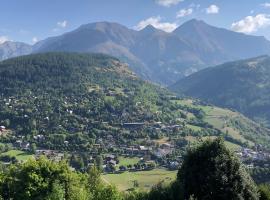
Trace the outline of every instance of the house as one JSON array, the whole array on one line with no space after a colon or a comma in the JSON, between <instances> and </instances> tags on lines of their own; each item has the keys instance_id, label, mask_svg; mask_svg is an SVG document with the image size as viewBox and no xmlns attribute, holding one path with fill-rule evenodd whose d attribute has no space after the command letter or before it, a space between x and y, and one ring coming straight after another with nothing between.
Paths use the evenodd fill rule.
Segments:
<instances>
[{"instance_id":1,"label":"house","mask_svg":"<svg viewBox=\"0 0 270 200\"><path fill-rule=\"evenodd\" d=\"M140 128L144 126L144 123L137 122L135 123L123 123L122 127L123 126L125 128L133 129Z\"/></svg>"},{"instance_id":2,"label":"house","mask_svg":"<svg viewBox=\"0 0 270 200\"><path fill-rule=\"evenodd\" d=\"M151 147L139 146L139 152L140 154L145 155L149 153L152 149Z\"/></svg>"},{"instance_id":3,"label":"house","mask_svg":"<svg viewBox=\"0 0 270 200\"><path fill-rule=\"evenodd\" d=\"M93 144L93 146L96 150L97 149L101 148L101 145L99 144Z\"/></svg>"},{"instance_id":4,"label":"house","mask_svg":"<svg viewBox=\"0 0 270 200\"><path fill-rule=\"evenodd\" d=\"M43 141L45 139L44 135L37 135L33 137L35 140L39 141Z\"/></svg>"},{"instance_id":5,"label":"house","mask_svg":"<svg viewBox=\"0 0 270 200\"><path fill-rule=\"evenodd\" d=\"M156 156L160 158L172 153L172 150L170 149L164 149L158 148L154 153Z\"/></svg>"},{"instance_id":6,"label":"house","mask_svg":"<svg viewBox=\"0 0 270 200\"><path fill-rule=\"evenodd\" d=\"M180 163L176 161L172 161L170 162L169 163L168 168L171 170L177 170L179 168L180 164Z\"/></svg>"},{"instance_id":7,"label":"house","mask_svg":"<svg viewBox=\"0 0 270 200\"><path fill-rule=\"evenodd\" d=\"M164 144L161 144L160 148L165 149L170 149L171 148L171 144L167 143L162 143Z\"/></svg>"},{"instance_id":8,"label":"house","mask_svg":"<svg viewBox=\"0 0 270 200\"><path fill-rule=\"evenodd\" d=\"M117 157L113 155L108 155L105 157L105 161L108 162L115 159Z\"/></svg>"},{"instance_id":9,"label":"house","mask_svg":"<svg viewBox=\"0 0 270 200\"><path fill-rule=\"evenodd\" d=\"M121 171L126 171L128 169L124 166L120 166L119 169Z\"/></svg>"},{"instance_id":10,"label":"house","mask_svg":"<svg viewBox=\"0 0 270 200\"><path fill-rule=\"evenodd\" d=\"M113 91L109 91L105 94L108 96L116 96L116 93Z\"/></svg>"},{"instance_id":11,"label":"house","mask_svg":"<svg viewBox=\"0 0 270 200\"><path fill-rule=\"evenodd\" d=\"M112 166L116 166L117 164L118 163L114 160L111 160L107 163Z\"/></svg>"},{"instance_id":12,"label":"house","mask_svg":"<svg viewBox=\"0 0 270 200\"><path fill-rule=\"evenodd\" d=\"M6 130L6 127L4 126L0 126L0 132L2 132Z\"/></svg>"}]
</instances>

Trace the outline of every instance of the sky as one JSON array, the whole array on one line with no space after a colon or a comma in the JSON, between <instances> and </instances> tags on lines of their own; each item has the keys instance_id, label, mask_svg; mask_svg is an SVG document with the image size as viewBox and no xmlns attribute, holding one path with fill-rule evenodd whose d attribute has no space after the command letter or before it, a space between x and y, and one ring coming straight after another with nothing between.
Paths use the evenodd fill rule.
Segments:
<instances>
[{"instance_id":1,"label":"sky","mask_svg":"<svg viewBox=\"0 0 270 200\"><path fill-rule=\"evenodd\" d=\"M170 32L185 22L194 18L202 20L209 24L220 27L248 34L264 36L270 40L270 0L0 0L0 44L7 40L24 42L33 44L45 38L62 34L66 32L71 31L84 24L101 21L117 22L126 26L129 28L139 30L150 24L157 28Z\"/></svg>"}]
</instances>

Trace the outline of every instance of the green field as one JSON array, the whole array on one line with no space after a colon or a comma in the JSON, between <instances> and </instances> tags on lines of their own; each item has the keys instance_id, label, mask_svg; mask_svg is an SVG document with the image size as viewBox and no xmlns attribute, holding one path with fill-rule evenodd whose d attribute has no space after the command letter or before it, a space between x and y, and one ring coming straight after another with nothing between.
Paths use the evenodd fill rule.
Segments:
<instances>
[{"instance_id":1,"label":"green field","mask_svg":"<svg viewBox=\"0 0 270 200\"><path fill-rule=\"evenodd\" d=\"M8 151L4 153L0 154L3 155L8 155L12 157L17 157L15 158L19 161L25 161L31 158L34 158L32 154L27 153L23 151L17 150L11 150L9 151Z\"/></svg>"},{"instance_id":2,"label":"green field","mask_svg":"<svg viewBox=\"0 0 270 200\"><path fill-rule=\"evenodd\" d=\"M138 157L125 157L121 156L117 159L119 159L119 165L123 165L124 166L137 164L140 160Z\"/></svg>"},{"instance_id":3,"label":"green field","mask_svg":"<svg viewBox=\"0 0 270 200\"><path fill-rule=\"evenodd\" d=\"M187 99L184 99L180 100L173 100L172 102L186 106L192 107L194 108L198 108L204 111L205 115L204 121L212 125L216 128L220 130L224 133L228 133L231 137L238 140L242 142L246 142L251 146L255 145L252 141L245 139L243 135L239 133L242 130L239 130L229 124L230 119L236 119L246 125L248 125L248 123L239 113L232 111L228 109L225 109L213 106L208 106L196 105L196 102L193 100ZM227 142L227 146L232 149L238 149L239 145L234 144L230 142ZM187 127L195 131L196 131L200 130L200 127L193 126L188 124Z\"/></svg>"},{"instance_id":4,"label":"green field","mask_svg":"<svg viewBox=\"0 0 270 200\"><path fill-rule=\"evenodd\" d=\"M147 191L153 186L162 181L169 183L174 180L175 180L177 171L169 171L165 169L161 168L158 169L156 169L149 171L129 172L125 172L121 174L110 174L102 175L102 179L107 183L111 184L116 185L119 190L124 191L125 191L134 187L134 181L137 181L139 185L139 189Z\"/></svg>"},{"instance_id":5,"label":"green field","mask_svg":"<svg viewBox=\"0 0 270 200\"><path fill-rule=\"evenodd\" d=\"M245 139L240 133L239 130L235 129L234 127L230 127L228 124L228 119L232 119L238 117L240 121L241 120L245 120L239 118L239 114L236 113L227 109L217 108L219 107L213 107L213 109L206 112L207 115L205 120L210 124L211 124L216 128L221 130L224 132L228 132L229 135L235 139L239 140L243 142L248 142L252 147L254 144L254 143Z\"/></svg>"},{"instance_id":6,"label":"green field","mask_svg":"<svg viewBox=\"0 0 270 200\"><path fill-rule=\"evenodd\" d=\"M201 127L188 124L185 126L195 131L200 131L202 128Z\"/></svg>"}]
</instances>

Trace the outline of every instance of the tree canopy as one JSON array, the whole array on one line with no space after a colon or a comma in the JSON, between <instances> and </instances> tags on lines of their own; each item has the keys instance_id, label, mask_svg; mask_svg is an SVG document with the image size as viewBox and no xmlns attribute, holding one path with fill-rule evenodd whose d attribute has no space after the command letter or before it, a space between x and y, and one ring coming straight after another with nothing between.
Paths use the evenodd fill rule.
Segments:
<instances>
[{"instance_id":1,"label":"tree canopy","mask_svg":"<svg viewBox=\"0 0 270 200\"><path fill-rule=\"evenodd\" d=\"M187 199L193 195L193 197L201 200L206 199L227 199L244 199L255 200L259 199L257 189L251 178L242 165L238 158L235 157L232 152L225 147L223 140L219 139L212 141L208 140L199 146L188 151L187 155L185 156L183 164L178 173L178 180L182 186L184 199Z\"/></svg>"}]
</instances>

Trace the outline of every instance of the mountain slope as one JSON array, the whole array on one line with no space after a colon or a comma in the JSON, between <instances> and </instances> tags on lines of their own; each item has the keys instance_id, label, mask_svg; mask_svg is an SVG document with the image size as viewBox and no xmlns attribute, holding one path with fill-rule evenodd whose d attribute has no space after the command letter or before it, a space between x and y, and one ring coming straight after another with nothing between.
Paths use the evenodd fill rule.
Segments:
<instances>
[{"instance_id":1,"label":"mountain slope","mask_svg":"<svg viewBox=\"0 0 270 200\"><path fill-rule=\"evenodd\" d=\"M116 23L102 22L98 22L96 23L92 23L80 26L79 28L73 31L64 34L60 36L49 38L34 45L34 52L48 52L52 51L56 52L94 52L108 54L120 58L121 60L129 62L133 68L134 71L139 74L146 78L150 78L148 76L147 67L131 52L129 48L135 43L135 38L136 32L121 25Z\"/></svg>"},{"instance_id":2,"label":"mountain slope","mask_svg":"<svg viewBox=\"0 0 270 200\"><path fill-rule=\"evenodd\" d=\"M0 141L6 143L12 143L17 146L19 142L35 143L39 148L75 151L95 151L94 145L99 144L102 152L110 152L112 148L119 148L124 145L149 145L155 149L154 139L170 138L170 143L175 143L179 140L191 138L224 136L229 143L236 145L253 145L259 143L269 147L270 131L254 123L248 119L244 120L238 113L234 112L234 118L229 118L233 115L229 111L214 109L215 116L221 116L216 120L208 122L209 108L196 101L194 105L188 105L176 98L168 91L140 79L124 64L112 57L100 54L62 53L44 53L10 59L0 63L0 84L4 87L0 87L0 124L5 126L11 132L1 135ZM224 121L221 112L228 113L225 117L230 123L229 125L217 126ZM179 152L182 147L180 141ZM231 127L225 130L227 126Z\"/></svg>"},{"instance_id":3,"label":"mountain slope","mask_svg":"<svg viewBox=\"0 0 270 200\"><path fill-rule=\"evenodd\" d=\"M218 28L207 24L203 21L199 21L194 19L187 22L175 30L174 33L178 35L188 43L199 56L201 60L205 63L209 65L214 65L222 63L228 61L236 60L240 58L247 58L254 57L270 53L270 44L268 40L261 36L253 36L235 32L227 30L223 28Z\"/></svg>"},{"instance_id":4,"label":"mountain slope","mask_svg":"<svg viewBox=\"0 0 270 200\"><path fill-rule=\"evenodd\" d=\"M39 42L34 47L34 52L62 51L77 52L96 52L109 54L117 57L123 61L129 63L132 68L137 74L146 79L163 84L169 85L184 77L201 69L209 66L223 63L223 62L246 58L270 53L270 42L263 37L251 36L211 26L202 21L192 20L185 23L174 31L169 33L156 29L152 26L148 26L140 31L133 30L116 23L102 22L86 24L71 32Z\"/></svg>"},{"instance_id":5,"label":"mountain slope","mask_svg":"<svg viewBox=\"0 0 270 200\"><path fill-rule=\"evenodd\" d=\"M31 45L25 44L26 43L16 42L8 41L1 44L0 45L0 61L6 59L13 57L17 57L18 56L30 54L32 52L32 48Z\"/></svg>"},{"instance_id":6,"label":"mountain slope","mask_svg":"<svg viewBox=\"0 0 270 200\"><path fill-rule=\"evenodd\" d=\"M252 59L237 61L223 64L219 66L206 69L192 75L181 80L170 88L175 91L207 101L216 105L235 109L258 121L263 122L269 126L270 122L270 117L269 113L270 107L270 56L261 56Z\"/></svg>"}]
</instances>

